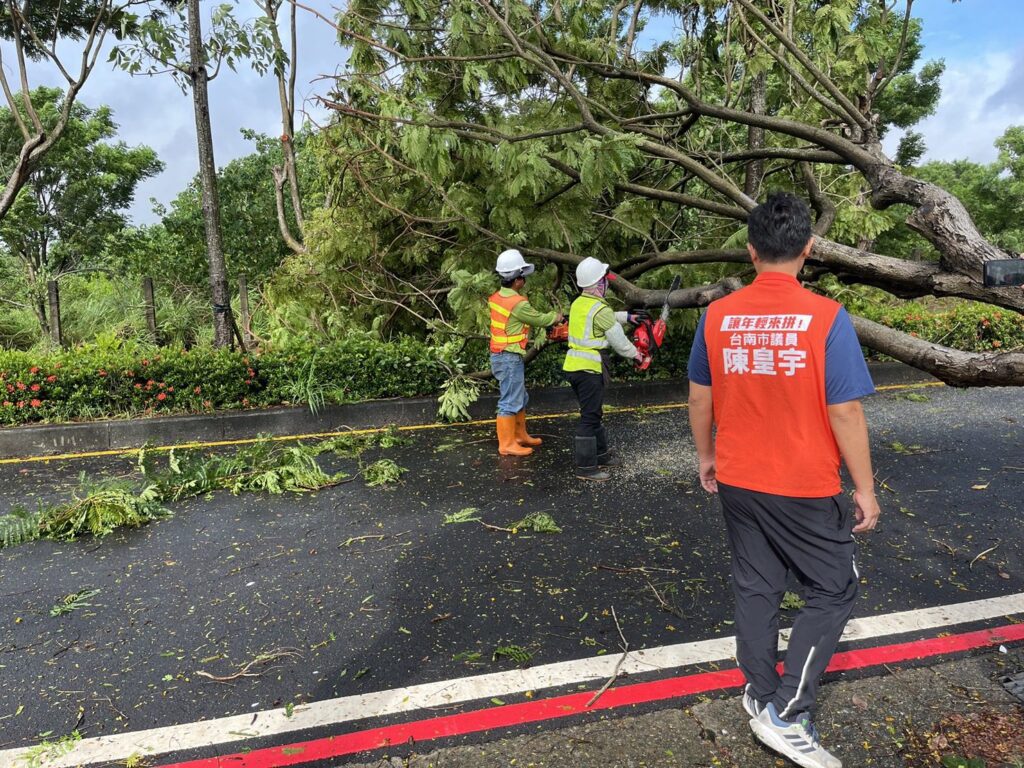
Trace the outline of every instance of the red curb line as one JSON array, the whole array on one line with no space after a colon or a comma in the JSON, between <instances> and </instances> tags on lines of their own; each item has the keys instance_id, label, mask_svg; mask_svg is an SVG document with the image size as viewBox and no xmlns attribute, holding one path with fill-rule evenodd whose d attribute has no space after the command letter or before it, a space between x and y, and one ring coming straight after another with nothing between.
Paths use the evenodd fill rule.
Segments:
<instances>
[{"instance_id":1,"label":"red curb line","mask_svg":"<svg viewBox=\"0 0 1024 768\"><path fill-rule=\"evenodd\" d=\"M609 688L591 708L586 706L594 692L578 693L387 726L247 752L170 764L163 768L276 768L332 758L414 742L420 742L572 716L586 712L604 710L742 686L745 679L738 668ZM831 672L852 670L970 650L1002 643L1024 640L1024 624L1013 624L992 629L836 653L827 670Z\"/></svg>"}]
</instances>

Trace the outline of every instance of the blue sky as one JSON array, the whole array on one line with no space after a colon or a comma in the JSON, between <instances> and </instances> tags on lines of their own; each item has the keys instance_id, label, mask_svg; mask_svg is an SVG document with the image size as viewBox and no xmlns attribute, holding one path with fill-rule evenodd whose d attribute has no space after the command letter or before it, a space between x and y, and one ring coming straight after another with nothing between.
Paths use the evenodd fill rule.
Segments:
<instances>
[{"instance_id":1,"label":"blue sky","mask_svg":"<svg viewBox=\"0 0 1024 768\"><path fill-rule=\"evenodd\" d=\"M915 127L924 134L928 148L926 159L950 160L964 157L981 162L991 161L997 155L992 143L1008 126L1024 122L1024 0L916 0L913 14L923 19L924 59L944 58L946 62L942 97L936 113ZM106 104L112 107L123 140L132 145L143 143L153 147L168 167L160 176L141 184L131 214L137 223L154 221L149 197L166 204L195 176L197 164L191 99L182 93L168 76L134 78L101 63L84 89L80 100L91 106ZM210 86L216 161L221 166L254 150L239 132L244 127L272 135L280 134L280 119L275 80L244 68L237 72L225 71ZM316 123L326 119L326 113L316 103L315 96L329 92L329 81L322 78L335 72L344 60L344 51L337 45L334 30L322 21L299 10L299 70L297 102ZM42 69L35 69L31 84L59 84ZM333 16L332 4L323 0L307 0L327 16ZM238 4L238 15L256 14L255 6L244 0ZM887 148L893 151L899 136L887 137Z\"/></svg>"}]
</instances>

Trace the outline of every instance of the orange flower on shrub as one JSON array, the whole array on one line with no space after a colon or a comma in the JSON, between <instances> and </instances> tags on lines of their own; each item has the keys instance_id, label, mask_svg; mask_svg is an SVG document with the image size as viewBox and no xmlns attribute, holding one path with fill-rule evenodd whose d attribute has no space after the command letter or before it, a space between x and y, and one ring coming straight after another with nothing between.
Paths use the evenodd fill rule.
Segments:
<instances>
[{"instance_id":1,"label":"orange flower on shrub","mask_svg":"<svg viewBox=\"0 0 1024 768\"><path fill-rule=\"evenodd\" d=\"M30 388L32 392L36 392L40 391L41 387L39 384L32 384Z\"/></svg>"},{"instance_id":2,"label":"orange flower on shrub","mask_svg":"<svg viewBox=\"0 0 1024 768\"><path fill-rule=\"evenodd\" d=\"M46 377L46 382L52 383L56 381L58 377L54 374L50 375Z\"/></svg>"},{"instance_id":3,"label":"orange flower on shrub","mask_svg":"<svg viewBox=\"0 0 1024 768\"><path fill-rule=\"evenodd\" d=\"M159 402L165 400L167 396L165 392L161 392L157 394L156 398Z\"/></svg>"},{"instance_id":4,"label":"orange flower on shrub","mask_svg":"<svg viewBox=\"0 0 1024 768\"><path fill-rule=\"evenodd\" d=\"M16 385L17 389L23 392L26 388L26 386L23 382L19 381L18 381Z\"/></svg>"},{"instance_id":5,"label":"orange flower on shrub","mask_svg":"<svg viewBox=\"0 0 1024 768\"><path fill-rule=\"evenodd\" d=\"M36 399L32 399L30 402L30 406L34 408L39 408L42 404L41 400Z\"/></svg>"},{"instance_id":6,"label":"orange flower on shrub","mask_svg":"<svg viewBox=\"0 0 1024 768\"><path fill-rule=\"evenodd\" d=\"M39 372L39 367L37 366L32 366L30 369L30 374L35 374Z\"/></svg>"},{"instance_id":7,"label":"orange flower on shrub","mask_svg":"<svg viewBox=\"0 0 1024 768\"><path fill-rule=\"evenodd\" d=\"M99 369L98 374L101 377L105 377L107 376L107 372L103 369Z\"/></svg>"}]
</instances>

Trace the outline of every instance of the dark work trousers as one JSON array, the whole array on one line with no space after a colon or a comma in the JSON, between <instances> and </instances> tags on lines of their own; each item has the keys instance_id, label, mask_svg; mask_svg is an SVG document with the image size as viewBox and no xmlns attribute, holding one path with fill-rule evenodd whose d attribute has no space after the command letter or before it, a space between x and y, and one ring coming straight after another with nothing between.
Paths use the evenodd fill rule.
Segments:
<instances>
[{"instance_id":1,"label":"dark work trousers","mask_svg":"<svg viewBox=\"0 0 1024 768\"><path fill-rule=\"evenodd\" d=\"M573 371L565 374L579 403L580 417L576 432L578 437L598 437L601 427L603 415L603 398L605 386L603 374L581 371Z\"/></svg>"},{"instance_id":2,"label":"dark work trousers","mask_svg":"<svg viewBox=\"0 0 1024 768\"><path fill-rule=\"evenodd\" d=\"M858 588L852 511L842 495L819 498L797 498L760 493L719 483L718 487L731 548L738 663L750 686L750 694L763 705L773 702L780 716L792 720L798 713L809 713L814 704L819 680L829 662L852 611ZM779 611L786 587L787 569L792 571L803 587L806 604L799 611L792 630L781 678L777 671Z\"/></svg>"}]
</instances>

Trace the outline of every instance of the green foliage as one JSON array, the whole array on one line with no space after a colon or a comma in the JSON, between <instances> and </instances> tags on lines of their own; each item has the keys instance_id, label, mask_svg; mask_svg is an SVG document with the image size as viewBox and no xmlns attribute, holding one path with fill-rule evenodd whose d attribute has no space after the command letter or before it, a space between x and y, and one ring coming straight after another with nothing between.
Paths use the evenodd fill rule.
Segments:
<instances>
[{"instance_id":1,"label":"green foliage","mask_svg":"<svg viewBox=\"0 0 1024 768\"><path fill-rule=\"evenodd\" d=\"M23 508L16 508L8 514L0 516L0 550L38 539L41 535L40 525L42 517L42 511L30 511Z\"/></svg>"},{"instance_id":2,"label":"green foliage","mask_svg":"<svg viewBox=\"0 0 1024 768\"><path fill-rule=\"evenodd\" d=\"M321 392L324 402L340 403L379 398L435 394L444 380L446 368L437 356L437 350L422 342L407 338L384 343L355 335L318 349L303 345L253 356L225 349L168 347L159 349L104 334L94 344L53 352L0 351L0 424L183 412L202 412L214 409L289 404L309 404L303 397ZM297 387L296 371L304 372L303 389ZM315 355L316 367L303 368Z\"/></svg>"},{"instance_id":3,"label":"green foliage","mask_svg":"<svg viewBox=\"0 0 1024 768\"><path fill-rule=\"evenodd\" d=\"M788 590L784 595L780 604L780 608L783 610L799 610L804 606L806 601L797 594Z\"/></svg>"},{"instance_id":4,"label":"green foliage","mask_svg":"<svg viewBox=\"0 0 1024 768\"><path fill-rule=\"evenodd\" d=\"M469 421L471 417L468 408L479 399L480 390L478 381L462 376L458 376L445 382L442 386L441 394L438 399L438 415L440 419L449 422Z\"/></svg>"},{"instance_id":5,"label":"green foliage","mask_svg":"<svg viewBox=\"0 0 1024 768\"><path fill-rule=\"evenodd\" d=\"M528 514L528 515L512 524L511 529L518 531L523 530L541 533L558 533L562 532L562 528L558 526L555 520L549 513L541 511Z\"/></svg>"},{"instance_id":6,"label":"green foliage","mask_svg":"<svg viewBox=\"0 0 1024 768\"><path fill-rule=\"evenodd\" d=\"M39 302L44 296L45 282L71 270L102 267L100 257L106 238L125 227L124 209L132 202L138 183L164 169L153 150L145 146L129 147L123 142L114 142L116 127L111 110L104 106L93 109L76 102L71 108L71 116L61 137L49 152L37 163L11 209L0 223L0 243L4 252L23 264L23 275L31 276L28 284L22 277L19 293L29 302ZM20 148L20 135L9 109L0 109L0 166L9 168ZM45 125L55 124L63 107L64 95L59 89L39 88L31 93L32 101Z\"/></svg>"},{"instance_id":7,"label":"green foliage","mask_svg":"<svg viewBox=\"0 0 1024 768\"><path fill-rule=\"evenodd\" d=\"M156 452L146 448L139 450L137 466L145 479L161 499L173 501L225 489L236 495L245 492L261 492L279 495L286 492L299 493L317 490L335 483L345 477L344 472L329 476L320 467L315 458L320 451L300 444L287 446L270 438L263 438L232 453L209 454L198 450L179 451L174 448L167 453L167 469L159 469Z\"/></svg>"},{"instance_id":8,"label":"green foliage","mask_svg":"<svg viewBox=\"0 0 1024 768\"><path fill-rule=\"evenodd\" d=\"M80 485L70 501L39 506L36 510L29 511L23 507L16 507L7 515L0 517L0 549L42 538L57 540L72 540L87 533L99 537L107 535L119 527L137 527L151 521L169 516L171 512L162 506L159 494L155 488L148 486L136 494L126 482L111 482L99 483L88 481L83 475Z\"/></svg>"},{"instance_id":9,"label":"green foliage","mask_svg":"<svg viewBox=\"0 0 1024 768\"><path fill-rule=\"evenodd\" d=\"M517 645L499 645L495 649L492 655L492 661L509 660L520 666L528 664L534 655L527 649Z\"/></svg>"},{"instance_id":10,"label":"green foliage","mask_svg":"<svg viewBox=\"0 0 1024 768\"><path fill-rule=\"evenodd\" d=\"M399 482L402 474L408 471L407 469L398 465L392 459L380 459L367 466L363 471L363 475L367 486L372 487L392 485Z\"/></svg>"},{"instance_id":11,"label":"green foliage","mask_svg":"<svg viewBox=\"0 0 1024 768\"><path fill-rule=\"evenodd\" d=\"M1014 312L975 302L946 300L902 301L878 289L842 286L835 278L826 278L819 283L826 294L843 303L848 311L927 341L962 350L976 352L1004 351L1024 347L1024 317Z\"/></svg>"},{"instance_id":12,"label":"green foliage","mask_svg":"<svg viewBox=\"0 0 1024 768\"><path fill-rule=\"evenodd\" d=\"M44 739L37 745L29 749L18 761L26 768L42 768L58 760L73 751L82 737L78 730L74 730L69 734L52 741Z\"/></svg>"},{"instance_id":13,"label":"green foliage","mask_svg":"<svg viewBox=\"0 0 1024 768\"><path fill-rule=\"evenodd\" d=\"M56 605L51 608L49 613L51 617L55 617L62 616L82 608L91 607L92 604L88 601L100 593L101 589L82 589L75 593L67 595Z\"/></svg>"},{"instance_id":14,"label":"green foliage","mask_svg":"<svg viewBox=\"0 0 1024 768\"><path fill-rule=\"evenodd\" d=\"M83 476L81 486L70 502L58 504L44 510L40 524L40 530L43 537L58 540L72 540L86 533L102 538L120 527L138 527L150 521L169 516L171 512L162 506L162 500L154 488L146 487L137 495L127 483L94 484L88 481Z\"/></svg>"},{"instance_id":15,"label":"green foliage","mask_svg":"<svg viewBox=\"0 0 1024 768\"><path fill-rule=\"evenodd\" d=\"M475 507L467 507L457 512L445 515L443 520L443 524L460 524L472 522L481 522L479 515L479 509Z\"/></svg>"}]
</instances>

